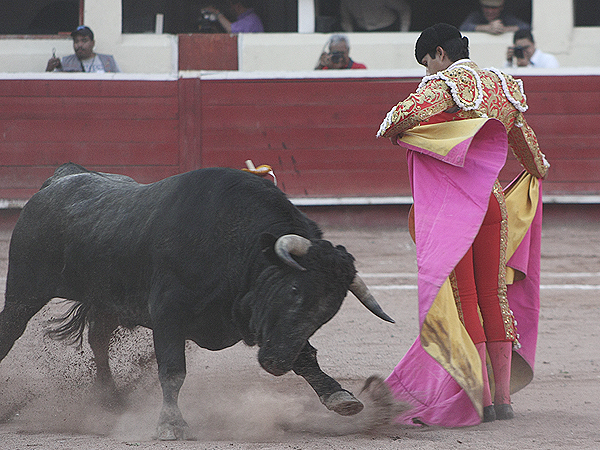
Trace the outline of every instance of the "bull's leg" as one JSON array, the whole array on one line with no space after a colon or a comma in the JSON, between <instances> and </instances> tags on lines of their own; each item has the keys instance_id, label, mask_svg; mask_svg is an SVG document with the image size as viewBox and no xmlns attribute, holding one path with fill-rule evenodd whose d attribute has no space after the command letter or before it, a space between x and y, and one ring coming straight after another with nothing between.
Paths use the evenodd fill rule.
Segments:
<instances>
[{"instance_id":1,"label":"bull's leg","mask_svg":"<svg viewBox=\"0 0 600 450\"><path fill-rule=\"evenodd\" d=\"M317 352L315 348L307 341L305 346L296 360L293 368L294 372L305 379L315 391L319 397L321 401L327 408L345 416L357 414L363 409L364 405L349 392L343 389L339 383L321 370L316 357Z\"/></svg>"},{"instance_id":2,"label":"bull's leg","mask_svg":"<svg viewBox=\"0 0 600 450\"><path fill-rule=\"evenodd\" d=\"M108 351L112 334L118 325L118 320L114 315L101 313L96 315L89 320L88 340L93 353L96 367L96 375L95 386L104 405L110 407L116 407L121 406L121 400L119 397L109 365L109 356Z\"/></svg>"},{"instance_id":3,"label":"bull's leg","mask_svg":"<svg viewBox=\"0 0 600 450\"><path fill-rule=\"evenodd\" d=\"M159 418L157 438L161 440L173 440L186 439L188 425L183 418L178 406L178 396L186 375L185 360L185 340L169 334L167 330L158 330L154 328L154 343L159 372L159 379L163 393L163 404Z\"/></svg>"},{"instance_id":4,"label":"bull's leg","mask_svg":"<svg viewBox=\"0 0 600 450\"><path fill-rule=\"evenodd\" d=\"M44 305L50 301L50 298L42 300L35 298L22 298L16 299L15 297L6 295L4 308L0 313L0 360L1 362L11 349L16 341L24 332L29 321Z\"/></svg>"},{"instance_id":5,"label":"bull's leg","mask_svg":"<svg viewBox=\"0 0 600 450\"><path fill-rule=\"evenodd\" d=\"M185 335L184 325L189 319L189 312L180 304L181 291L172 288L166 292L161 292L160 287L152 296L150 308L150 313L152 321L154 346L158 365L159 379L163 393L163 404L159 418L157 438L161 440L173 440L186 439L188 427L178 407L178 396L186 375L185 348Z\"/></svg>"}]
</instances>

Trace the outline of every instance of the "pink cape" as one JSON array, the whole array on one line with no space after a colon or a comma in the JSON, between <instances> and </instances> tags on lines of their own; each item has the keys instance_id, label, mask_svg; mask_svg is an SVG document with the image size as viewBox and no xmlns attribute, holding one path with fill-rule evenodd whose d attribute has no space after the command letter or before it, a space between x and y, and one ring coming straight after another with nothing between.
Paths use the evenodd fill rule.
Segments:
<instances>
[{"instance_id":1,"label":"pink cape","mask_svg":"<svg viewBox=\"0 0 600 450\"><path fill-rule=\"evenodd\" d=\"M477 358L475 348L461 324L458 336L450 336L449 331L456 328L427 324L427 317L443 285L454 268L470 247L482 223L494 183L505 162L508 146L505 128L502 123L494 119L473 119L480 121L473 134L452 143L450 150L440 153L438 142L432 152L427 146L410 144L410 138L401 140L400 145L408 149L409 171L414 201L415 225L415 239L417 248L419 313L420 335L386 381L397 399L411 404L413 408L399 417L397 421L407 424L420 423L450 427L474 425L480 423L482 414L481 395L482 384L481 365ZM528 276L508 289L509 302L518 322L523 359L532 369L535 352L539 303L539 233L533 228L513 257L516 266ZM435 127L443 126L439 133L447 133L451 123L430 125L428 139ZM535 217L541 221L541 211ZM531 304L531 296L538 299Z\"/></svg>"}]
</instances>

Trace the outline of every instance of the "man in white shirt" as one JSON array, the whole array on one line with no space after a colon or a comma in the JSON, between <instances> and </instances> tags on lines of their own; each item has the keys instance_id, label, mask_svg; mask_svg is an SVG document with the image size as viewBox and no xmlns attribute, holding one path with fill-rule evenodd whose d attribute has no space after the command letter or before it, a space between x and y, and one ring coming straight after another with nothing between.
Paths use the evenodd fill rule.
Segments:
<instances>
[{"instance_id":1,"label":"man in white shirt","mask_svg":"<svg viewBox=\"0 0 600 450\"><path fill-rule=\"evenodd\" d=\"M541 50L537 49L532 35L529 30L522 29L515 32L513 38L514 46L508 47L507 51L505 67L512 67L514 59L516 62L516 67L522 67L547 68L558 68L559 64L556 58L551 54L542 52Z\"/></svg>"}]
</instances>

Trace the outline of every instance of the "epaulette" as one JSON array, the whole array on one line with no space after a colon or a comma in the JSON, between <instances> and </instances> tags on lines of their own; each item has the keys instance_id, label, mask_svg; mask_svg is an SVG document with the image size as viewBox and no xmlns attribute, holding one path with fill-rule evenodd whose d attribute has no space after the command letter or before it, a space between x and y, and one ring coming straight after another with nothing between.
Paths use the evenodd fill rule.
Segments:
<instances>
[{"instance_id":1,"label":"epaulette","mask_svg":"<svg viewBox=\"0 0 600 450\"><path fill-rule=\"evenodd\" d=\"M444 81L448 86L454 101L458 107L465 111L475 110L479 108L483 100L483 90L480 76L475 69L463 64L456 64L441 72L424 77L416 91L418 92L423 89L429 81L437 79Z\"/></svg>"}]
</instances>

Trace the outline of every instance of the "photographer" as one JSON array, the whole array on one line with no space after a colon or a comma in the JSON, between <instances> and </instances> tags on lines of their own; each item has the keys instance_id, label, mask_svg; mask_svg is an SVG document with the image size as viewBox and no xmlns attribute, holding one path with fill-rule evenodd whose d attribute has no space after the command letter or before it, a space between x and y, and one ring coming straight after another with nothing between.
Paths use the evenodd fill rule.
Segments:
<instances>
[{"instance_id":1,"label":"photographer","mask_svg":"<svg viewBox=\"0 0 600 450\"><path fill-rule=\"evenodd\" d=\"M252 7L252 0L227 0L226 5L229 14L236 18L231 22L226 15L213 6L208 6L202 10L203 17L207 19L207 14L212 21L212 16L217 21L226 33L250 33L263 32L264 28L261 20Z\"/></svg>"},{"instance_id":2,"label":"photographer","mask_svg":"<svg viewBox=\"0 0 600 450\"><path fill-rule=\"evenodd\" d=\"M333 35L326 44L320 57L315 70L338 69L366 69L365 64L354 62L349 56L349 43L347 37L343 35Z\"/></svg>"},{"instance_id":3,"label":"photographer","mask_svg":"<svg viewBox=\"0 0 600 450\"><path fill-rule=\"evenodd\" d=\"M529 30L519 30L514 33L513 40L514 46L508 47L507 51L505 67L512 67L514 59L516 62L516 67L522 67L549 68L555 68L559 67L559 63L553 55L543 52L536 47L532 34Z\"/></svg>"}]
</instances>

